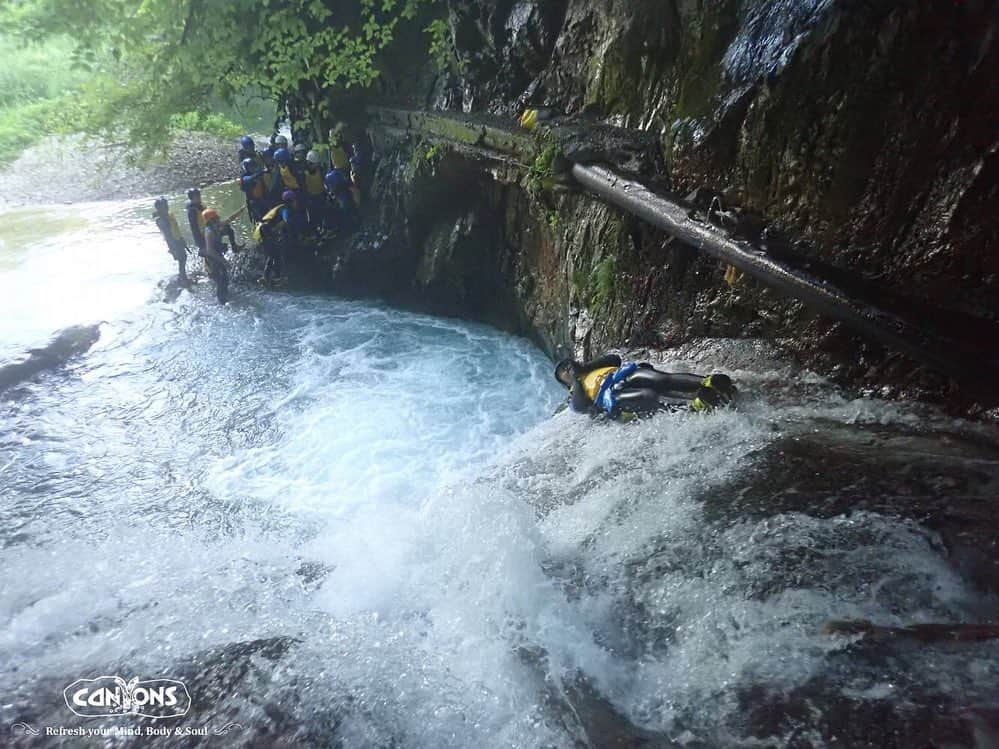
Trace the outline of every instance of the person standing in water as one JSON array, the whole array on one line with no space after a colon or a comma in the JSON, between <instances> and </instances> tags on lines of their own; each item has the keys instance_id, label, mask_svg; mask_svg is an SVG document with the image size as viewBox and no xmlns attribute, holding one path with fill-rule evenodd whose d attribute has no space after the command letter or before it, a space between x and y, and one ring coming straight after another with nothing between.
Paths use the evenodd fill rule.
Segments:
<instances>
[{"instance_id":1,"label":"person standing in water","mask_svg":"<svg viewBox=\"0 0 999 749\"><path fill-rule=\"evenodd\" d=\"M175 217L170 213L166 198L160 197L154 203L154 217L157 225L167 244L170 253L178 263L178 275L181 285L189 285L189 280L186 274L186 264L188 249Z\"/></svg>"},{"instance_id":2,"label":"person standing in water","mask_svg":"<svg viewBox=\"0 0 999 749\"><path fill-rule=\"evenodd\" d=\"M253 139L249 135L245 135L240 138L240 147L238 153L238 160L241 165L249 158L255 162L256 169L253 171L263 171L265 168L264 160L260 153L256 151L256 145Z\"/></svg>"},{"instance_id":3,"label":"person standing in water","mask_svg":"<svg viewBox=\"0 0 999 749\"><path fill-rule=\"evenodd\" d=\"M267 208L266 198L267 194L267 187L265 179L265 172L257 161L251 158L245 158L242 163L242 174L240 180L240 189L244 193L249 217L252 222L258 222L266 212Z\"/></svg>"},{"instance_id":4,"label":"person standing in water","mask_svg":"<svg viewBox=\"0 0 999 749\"><path fill-rule=\"evenodd\" d=\"M648 363L624 363L619 355L608 354L583 364L568 358L561 360L555 367L555 378L569 390L569 404L573 411L595 415L604 414L613 419L625 419L652 414L663 409L670 401L689 401L690 407L697 411L707 411L730 402L737 392L728 375L721 374L703 375L684 373L668 373L657 370Z\"/></svg>"},{"instance_id":5,"label":"person standing in water","mask_svg":"<svg viewBox=\"0 0 999 749\"><path fill-rule=\"evenodd\" d=\"M199 250L203 250L205 246L204 230L205 226L203 215L205 208L201 200L201 194L199 189L195 187L188 190L187 195L189 199L185 207L187 217L193 240Z\"/></svg>"},{"instance_id":6,"label":"person standing in water","mask_svg":"<svg viewBox=\"0 0 999 749\"><path fill-rule=\"evenodd\" d=\"M207 272L214 282L219 303L224 305L227 300L230 275L230 267L224 256L225 247L222 239L228 235L234 253L238 250L232 230L227 224L223 224L217 211L212 208L208 208L203 211L202 217L205 223L204 236L205 245L200 249L199 254L204 260Z\"/></svg>"}]
</instances>

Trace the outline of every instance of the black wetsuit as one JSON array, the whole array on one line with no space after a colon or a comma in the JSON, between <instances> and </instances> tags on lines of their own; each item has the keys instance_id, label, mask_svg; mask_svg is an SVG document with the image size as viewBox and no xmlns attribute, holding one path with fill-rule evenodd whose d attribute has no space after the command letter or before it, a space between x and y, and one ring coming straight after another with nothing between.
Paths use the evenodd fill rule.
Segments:
<instances>
[{"instance_id":1,"label":"black wetsuit","mask_svg":"<svg viewBox=\"0 0 999 749\"><path fill-rule=\"evenodd\" d=\"M199 253L204 259L210 275L216 286L217 297L220 304L225 304L228 295L229 275L228 265L224 259L225 246L221 239L225 236L233 237L229 226L215 227L209 224L205 229L205 241L206 247ZM233 247L235 247L233 238Z\"/></svg>"},{"instance_id":2,"label":"black wetsuit","mask_svg":"<svg viewBox=\"0 0 999 749\"><path fill-rule=\"evenodd\" d=\"M668 373L657 370L647 363L640 363L637 368L620 383L615 391L616 409L610 416L615 417L624 412L646 414L661 410L662 399L691 400L701 387L705 378L701 375L685 373ZM608 354L576 367L570 391L570 406L575 412L597 414L605 411L589 397L581 381L589 372L609 367L622 367L622 361L619 355Z\"/></svg>"},{"instance_id":3,"label":"black wetsuit","mask_svg":"<svg viewBox=\"0 0 999 749\"><path fill-rule=\"evenodd\" d=\"M201 214L205 206L201 203L195 203L189 200L185 205L186 213L194 241L200 251L205 249L205 240L203 231L201 225Z\"/></svg>"},{"instance_id":4,"label":"black wetsuit","mask_svg":"<svg viewBox=\"0 0 999 749\"><path fill-rule=\"evenodd\" d=\"M186 272L187 249L186 244L178 235L180 230L170 215L164 215L154 214L155 221L167 244L170 253L178 263L179 278L182 284L188 283Z\"/></svg>"}]
</instances>

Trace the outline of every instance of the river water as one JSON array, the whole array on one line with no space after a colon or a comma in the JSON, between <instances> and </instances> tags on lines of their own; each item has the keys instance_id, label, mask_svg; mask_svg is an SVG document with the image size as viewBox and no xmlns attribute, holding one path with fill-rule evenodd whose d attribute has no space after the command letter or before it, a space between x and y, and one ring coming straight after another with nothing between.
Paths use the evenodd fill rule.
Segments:
<instances>
[{"instance_id":1,"label":"river water","mask_svg":"<svg viewBox=\"0 0 999 749\"><path fill-rule=\"evenodd\" d=\"M884 626L995 620L999 603L960 573L928 512L958 501L971 509L994 497L999 451L994 432L918 407L854 399L753 349L710 346L685 352L687 367L722 363L744 384L742 408L705 416L679 414L632 426L600 425L557 409L561 396L546 358L527 342L483 326L322 296L237 289L229 306L218 307L205 280L178 295L163 290L175 269L142 201L8 210L0 228L0 366L42 362L0 393L0 726L17 745L452 747L715 746L995 746L999 664L996 642L915 642L822 634L830 619L869 619ZM77 718L63 701L63 689L76 679L112 675L183 680L194 703L182 719ZM206 736L137 738L120 730L150 726L205 730ZM54 728L109 728L97 738L46 735ZM233 193L223 188L208 199L232 207Z\"/></svg>"}]
</instances>

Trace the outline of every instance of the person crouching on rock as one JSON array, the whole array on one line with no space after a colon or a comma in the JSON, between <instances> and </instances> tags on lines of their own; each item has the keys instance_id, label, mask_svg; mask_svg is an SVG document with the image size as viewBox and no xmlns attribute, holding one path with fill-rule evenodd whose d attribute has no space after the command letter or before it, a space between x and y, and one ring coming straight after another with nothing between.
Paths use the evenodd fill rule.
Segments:
<instances>
[{"instance_id":1,"label":"person crouching on rock","mask_svg":"<svg viewBox=\"0 0 999 749\"><path fill-rule=\"evenodd\" d=\"M266 257L263 282L268 285L282 274L286 256L290 247L294 250L298 247L303 234L308 229L308 218L300 199L295 191L287 190L282 195L282 201L263 216L254 233L254 237L261 246Z\"/></svg>"},{"instance_id":2,"label":"person crouching on rock","mask_svg":"<svg viewBox=\"0 0 999 749\"><path fill-rule=\"evenodd\" d=\"M308 229L308 219L305 205L298 192L294 190L285 190L282 195L282 206L280 210L280 217L286 231L288 240L291 245L298 247Z\"/></svg>"},{"instance_id":3,"label":"person crouching on rock","mask_svg":"<svg viewBox=\"0 0 999 749\"><path fill-rule=\"evenodd\" d=\"M573 411L595 415L604 414L613 419L627 419L636 416L646 416L668 408L670 402L688 401L695 411L704 411L729 403L736 393L736 389L726 374L701 375L684 373L668 373L657 370L647 363L623 363L620 355L608 354L581 365L570 358L559 361L555 369L555 378L570 391L569 402Z\"/></svg>"},{"instance_id":4,"label":"person crouching on rock","mask_svg":"<svg viewBox=\"0 0 999 749\"><path fill-rule=\"evenodd\" d=\"M237 248L231 227L222 223L217 210L207 207L202 214L205 224L204 232L205 246L198 252L204 261L206 269L216 286L217 297L220 304L226 304L230 274L229 265L224 256L225 249L222 237L229 236L234 253Z\"/></svg>"},{"instance_id":5,"label":"person crouching on rock","mask_svg":"<svg viewBox=\"0 0 999 749\"><path fill-rule=\"evenodd\" d=\"M168 250L177 262L179 281L182 285L188 285L189 281L186 274L187 244L182 235L178 224L175 218L169 211L167 200L161 196L154 203L154 217L157 225L167 243Z\"/></svg>"}]
</instances>

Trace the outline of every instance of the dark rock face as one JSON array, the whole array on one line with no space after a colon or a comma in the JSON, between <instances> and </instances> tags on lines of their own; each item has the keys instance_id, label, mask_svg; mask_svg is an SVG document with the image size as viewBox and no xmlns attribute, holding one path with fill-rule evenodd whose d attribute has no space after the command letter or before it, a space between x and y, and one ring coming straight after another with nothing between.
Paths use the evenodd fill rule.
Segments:
<instances>
[{"instance_id":1,"label":"dark rock face","mask_svg":"<svg viewBox=\"0 0 999 749\"><path fill-rule=\"evenodd\" d=\"M745 0L741 2L601 3L571 2L550 63L541 78L546 99L570 111L593 111L622 125L659 132L675 191L685 193L701 184L730 194L733 202L758 211L819 246L840 265L936 305L993 316L998 297L996 247L998 143L994 123L999 107L999 13L992 3L830 2L826 0Z\"/></svg>"},{"instance_id":2,"label":"dark rock face","mask_svg":"<svg viewBox=\"0 0 999 749\"><path fill-rule=\"evenodd\" d=\"M549 65L552 49L563 24L567 4L566 0L553 0L549 2L532 2L528 0L500 0L496 2L470 3L453 0L448 3L449 19L460 70L461 109L466 112L479 111L508 114L514 113L519 105L530 98L538 83L537 76Z\"/></svg>"},{"instance_id":3,"label":"dark rock face","mask_svg":"<svg viewBox=\"0 0 999 749\"><path fill-rule=\"evenodd\" d=\"M999 140L994 125L999 106L999 10L991 3L907 3L816 0L751 0L697 1L486 0L478 3L449 2L447 19L453 35L455 63L435 84L438 105L512 118L525 103L550 106L579 139L561 144L562 155L630 170L652 184L706 204L717 196L738 230L789 263L805 265L876 305L884 305L919 323L960 334L990 357L999 356L999 246ZM379 171L396 197L379 208L387 240L382 243L401 269L391 284L454 312L506 316L506 327L525 328L549 344L587 352L614 345L669 346L704 335L774 338L806 364L846 384L874 387L883 394L947 399L972 411L980 393L958 393L946 379L805 311L797 304L704 258L666 236L557 183L540 185L439 145L437 166L401 172L398 165L421 162L429 144L381 141L388 167ZM614 145L614 137L587 137L610 125L628 128L658 153L637 163ZM497 304L470 301L486 293L504 300ZM372 283L370 274L356 272L354 283ZM491 274L489 281L470 281L478 270Z\"/></svg>"}]
</instances>

